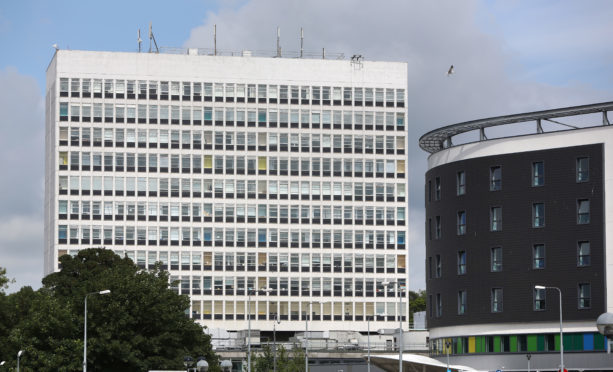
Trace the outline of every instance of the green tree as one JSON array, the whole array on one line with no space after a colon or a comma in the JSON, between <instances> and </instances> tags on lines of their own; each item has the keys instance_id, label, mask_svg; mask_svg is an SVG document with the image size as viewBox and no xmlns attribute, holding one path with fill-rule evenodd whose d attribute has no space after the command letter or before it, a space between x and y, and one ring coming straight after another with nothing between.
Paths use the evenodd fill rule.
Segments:
<instances>
[{"instance_id":1,"label":"green tree","mask_svg":"<svg viewBox=\"0 0 613 372\"><path fill-rule=\"evenodd\" d=\"M6 269L2 267L0 267L0 294L4 294L6 289L7 289L9 284L14 283L14 279L9 279L6 275Z\"/></svg>"},{"instance_id":2,"label":"green tree","mask_svg":"<svg viewBox=\"0 0 613 372\"><path fill-rule=\"evenodd\" d=\"M305 355L303 350L295 344L294 347L289 351L282 346L277 346L277 366L276 370L279 372L305 372ZM268 372L273 371L274 356L273 351L267 344L260 353L252 355L252 371L259 372Z\"/></svg>"},{"instance_id":3,"label":"green tree","mask_svg":"<svg viewBox=\"0 0 613 372\"><path fill-rule=\"evenodd\" d=\"M92 295L88 297L88 364L91 370L104 371L146 371L150 369L183 369L183 359L187 354L195 358L203 355L211 366L209 371L220 371L217 357L212 350L209 336L204 333L202 327L187 317L185 312L189 307L189 297L179 295L169 288L169 274L158 267L150 271L140 270L131 260L117 256L112 251L103 249L81 250L76 257L65 255L60 258L61 270L43 278L43 287L37 292L28 287L7 297L7 305L11 327L6 348L9 355L16 354L19 349L26 350L22 362L22 371L74 371L82 369L84 299L86 294L107 289L111 290L111 295Z\"/></svg>"},{"instance_id":4,"label":"green tree","mask_svg":"<svg viewBox=\"0 0 613 372\"><path fill-rule=\"evenodd\" d=\"M413 313L427 310L426 309L426 290L420 290L416 292L414 291L409 291L409 308L410 322L413 322Z\"/></svg>"}]
</instances>

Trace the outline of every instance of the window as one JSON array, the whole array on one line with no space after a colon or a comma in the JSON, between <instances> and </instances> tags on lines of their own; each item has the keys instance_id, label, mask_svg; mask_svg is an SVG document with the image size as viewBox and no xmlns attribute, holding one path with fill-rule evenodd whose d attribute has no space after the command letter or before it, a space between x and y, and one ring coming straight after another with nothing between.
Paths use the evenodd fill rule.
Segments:
<instances>
[{"instance_id":1,"label":"window","mask_svg":"<svg viewBox=\"0 0 613 372\"><path fill-rule=\"evenodd\" d=\"M544 163L542 162L534 162L532 165L532 186L543 186L544 184Z\"/></svg>"},{"instance_id":2,"label":"window","mask_svg":"<svg viewBox=\"0 0 613 372\"><path fill-rule=\"evenodd\" d=\"M437 254L435 257L436 259L435 277L439 279L442 275L442 263L441 256Z\"/></svg>"},{"instance_id":3,"label":"window","mask_svg":"<svg viewBox=\"0 0 613 372\"><path fill-rule=\"evenodd\" d=\"M543 244L536 244L534 245L533 246L533 269L544 269L545 267L545 245Z\"/></svg>"},{"instance_id":4,"label":"window","mask_svg":"<svg viewBox=\"0 0 613 372\"><path fill-rule=\"evenodd\" d=\"M441 198L441 184L440 177L436 177L435 180L435 200L440 200Z\"/></svg>"},{"instance_id":5,"label":"window","mask_svg":"<svg viewBox=\"0 0 613 372\"><path fill-rule=\"evenodd\" d=\"M533 205L533 209L532 213L533 217L533 221L532 226L536 228L545 226L545 208L544 203L534 203Z\"/></svg>"},{"instance_id":6,"label":"window","mask_svg":"<svg viewBox=\"0 0 613 372\"><path fill-rule=\"evenodd\" d=\"M577 266L582 267L586 266L590 266L591 262L591 255L590 242L588 241L580 241L578 243Z\"/></svg>"},{"instance_id":7,"label":"window","mask_svg":"<svg viewBox=\"0 0 613 372\"><path fill-rule=\"evenodd\" d=\"M579 182L587 182L589 179L589 158L587 157L579 157L578 159L577 157L576 168L576 181Z\"/></svg>"},{"instance_id":8,"label":"window","mask_svg":"<svg viewBox=\"0 0 613 372\"><path fill-rule=\"evenodd\" d=\"M462 315L466 313L466 304L467 298L466 291L462 290L458 292L458 315Z\"/></svg>"},{"instance_id":9,"label":"window","mask_svg":"<svg viewBox=\"0 0 613 372\"><path fill-rule=\"evenodd\" d=\"M459 211L457 215L457 234L460 235L465 235L466 233L466 212L464 211Z\"/></svg>"},{"instance_id":10,"label":"window","mask_svg":"<svg viewBox=\"0 0 613 372\"><path fill-rule=\"evenodd\" d=\"M503 310L503 289L501 288L492 288L491 293L491 311L496 313L498 312L502 312Z\"/></svg>"},{"instance_id":11,"label":"window","mask_svg":"<svg viewBox=\"0 0 613 372\"><path fill-rule=\"evenodd\" d=\"M458 271L457 269L458 275L462 275L466 274L466 252L464 251L459 251L458 254Z\"/></svg>"},{"instance_id":12,"label":"window","mask_svg":"<svg viewBox=\"0 0 613 372\"><path fill-rule=\"evenodd\" d=\"M501 231L502 229L502 208L500 207L492 207L490 211L490 231Z\"/></svg>"},{"instance_id":13,"label":"window","mask_svg":"<svg viewBox=\"0 0 613 372\"><path fill-rule=\"evenodd\" d=\"M440 216L436 216L435 219L435 239L441 239L442 234L441 225L441 218Z\"/></svg>"},{"instance_id":14,"label":"window","mask_svg":"<svg viewBox=\"0 0 613 372\"><path fill-rule=\"evenodd\" d=\"M534 292L534 309L535 311L544 310L546 309L546 289L536 289L535 287Z\"/></svg>"},{"instance_id":15,"label":"window","mask_svg":"<svg viewBox=\"0 0 613 372\"><path fill-rule=\"evenodd\" d=\"M579 199L577 203L577 223L580 224L588 224L590 221L590 203L588 199Z\"/></svg>"},{"instance_id":16,"label":"window","mask_svg":"<svg viewBox=\"0 0 613 372\"><path fill-rule=\"evenodd\" d=\"M589 283L580 283L578 287L578 308L581 309L587 309L591 307L591 287Z\"/></svg>"},{"instance_id":17,"label":"window","mask_svg":"<svg viewBox=\"0 0 613 372\"><path fill-rule=\"evenodd\" d=\"M500 247L494 247L492 248L491 249L491 271L494 272L498 272L502 271L502 265L503 261L502 252L502 248Z\"/></svg>"},{"instance_id":18,"label":"window","mask_svg":"<svg viewBox=\"0 0 613 372\"><path fill-rule=\"evenodd\" d=\"M457 195L464 195L466 192L466 188L465 181L466 183L465 176L465 172L460 170L457 174Z\"/></svg>"},{"instance_id":19,"label":"window","mask_svg":"<svg viewBox=\"0 0 613 372\"><path fill-rule=\"evenodd\" d=\"M436 317L441 317L442 315L442 298L440 293L439 292L436 296Z\"/></svg>"},{"instance_id":20,"label":"window","mask_svg":"<svg viewBox=\"0 0 613 372\"><path fill-rule=\"evenodd\" d=\"M496 191L501 190L502 184L501 166L495 166L490 168L490 191Z\"/></svg>"}]
</instances>

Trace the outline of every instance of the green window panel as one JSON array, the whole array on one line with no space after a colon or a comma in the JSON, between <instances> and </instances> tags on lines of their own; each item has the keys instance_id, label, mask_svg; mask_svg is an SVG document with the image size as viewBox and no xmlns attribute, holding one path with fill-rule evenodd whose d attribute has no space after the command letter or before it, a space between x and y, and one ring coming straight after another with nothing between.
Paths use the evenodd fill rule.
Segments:
<instances>
[{"instance_id":1,"label":"green window panel","mask_svg":"<svg viewBox=\"0 0 613 372\"><path fill-rule=\"evenodd\" d=\"M545 340L544 335L537 335L537 351L545 351Z\"/></svg>"},{"instance_id":2,"label":"green window panel","mask_svg":"<svg viewBox=\"0 0 613 372\"><path fill-rule=\"evenodd\" d=\"M554 336L555 340L555 350L558 351L560 350L560 338L559 334L557 334ZM564 347L566 351L567 342L566 339L566 335L563 336L565 336Z\"/></svg>"},{"instance_id":3,"label":"green window panel","mask_svg":"<svg viewBox=\"0 0 613 372\"><path fill-rule=\"evenodd\" d=\"M510 336L510 352L517 352L517 336Z\"/></svg>"},{"instance_id":4,"label":"green window panel","mask_svg":"<svg viewBox=\"0 0 613 372\"><path fill-rule=\"evenodd\" d=\"M499 336L494 336L494 352L499 353L501 352L501 337Z\"/></svg>"},{"instance_id":5,"label":"green window panel","mask_svg":"<svg viewBox=\"0 0 613 372\"><path fill-rule=\"evenodd\" d=\"M528 351L537 351L538 349L538 343L537 336L535 335L528 335L527 338L527 347Z\"/></svg>"},{"instance_id":6,"label":"green window panel","mask_svg":"<svg viewBox=\"0 0 613 372\"><path fill-rule=\"evenodd\" d=\"M605 338L602 334L598 333L595 333L594 336L594 350L605 350Z\"/></svg>"},{"instance_id":7,"label":"green window panel","mask_svg":"<svg viewBox=\"0 0 613 372\"><path fill-rule=\"evenodd\" d=\"M461 338L457 338L456 345L456 349L455 353L458 354L462 354L462 340Z\"/></svg>"},{"instance_id":8,"label":"green window panel","mask_svg":"<svg viewBox=\"0 0 613 372\"><path fill-rule=\"evenodd\" d=\"M477 336L476 338L475 336L475 342L476 344L475 348L476 353L482 353L484 352L483 347L483 337L481 336Z\"/></svg>"}]
</instances>

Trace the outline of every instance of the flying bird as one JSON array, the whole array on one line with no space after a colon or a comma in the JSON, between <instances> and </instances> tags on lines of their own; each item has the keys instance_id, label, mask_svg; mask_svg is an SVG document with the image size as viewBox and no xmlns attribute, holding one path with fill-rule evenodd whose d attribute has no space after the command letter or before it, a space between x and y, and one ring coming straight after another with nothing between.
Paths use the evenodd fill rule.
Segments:
<instances>
[{"instance_id":1,"label":"flying bird","mask_svg":"<svg viewBox=\"0 0 613 372\"><path fill-rule=\"evenodd\" d=\"M448 77L452 75L453 73L454 75L455 70L454 72L454 67L452 64L447 72L447 75Z\"/></svg>"}]
</instances>

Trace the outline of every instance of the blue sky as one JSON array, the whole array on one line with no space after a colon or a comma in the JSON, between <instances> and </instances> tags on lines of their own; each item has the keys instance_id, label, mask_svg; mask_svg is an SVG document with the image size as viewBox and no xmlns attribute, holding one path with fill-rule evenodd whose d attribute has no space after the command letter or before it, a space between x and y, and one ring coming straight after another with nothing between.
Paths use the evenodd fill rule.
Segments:
<instances>
[{"instance_id":1,"label":"blue sky","mask_svg":"<svg viewBox=\"0 0 613 372\"><path fill-rule=\"evenodd\" d=\"M64 49L137 51L136 31L141 28L144 50L148 50L147 27L151 21L159 46L187 46L212 48L213 23L217 25L219 48L225 50L275 50L276 26L281 27L283 51L297 50L300 26L305 29L305 51L320 51L323 46L329 53L360 54L369 60L407 61L408 65L408 99L410 190L410 288L424 288L423 177L428 156L416 146L419 136L434 128L459 122L493 116L613 100L613 47L610 21L613 17L613 2L604 0L574 1L384 0L330 0L128 1L23 1L0 1L0 158L5 159L0 165L0 263L16 281L11 290L27 285L39 288L42 277L43 246L44 134L44 106L45 70L53 55L53 43ZM449 79L444 75L452 63L457 73Z\"/></svg>"}]
</instances>

